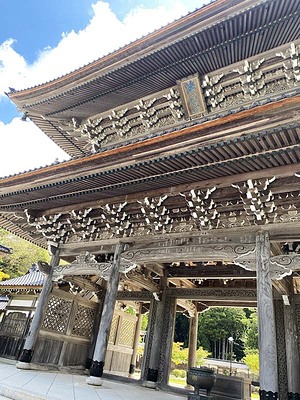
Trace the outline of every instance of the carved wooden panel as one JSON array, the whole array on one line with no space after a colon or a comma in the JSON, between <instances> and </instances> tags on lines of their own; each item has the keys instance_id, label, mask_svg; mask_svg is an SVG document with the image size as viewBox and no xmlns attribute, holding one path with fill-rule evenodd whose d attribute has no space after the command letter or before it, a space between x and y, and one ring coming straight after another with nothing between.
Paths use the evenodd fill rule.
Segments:
<instances>
[{"instance_id":1,"label":"carved wooden panel","mask_svg":"<svg viewBox=\"0 0 300 400\"><path fill-rule=\"evenodd\" d=\"M70 313L72 305L72 302L53 295L51 295L49 299L47 307L42 326L42 328L48 330L61 333L65 333L67 329L69 318Z\"/></svg>"},{"instance_id":2,"label":"carved wooden panel","mask_svg":"<svg viewBox=\"0 0 300 400\"><path fill-rule=\"evenodd\" d=\"M288 389L287 372L286 353L285 330L284 323L284 319L283 300L274 300L274 307L276 327L276 335L277 353L278 375L278 388L279 396L280 400L288 400Z\"/></svg>"},{"instance_id":3,"label":"carved wooden panel","mask_svg":"<svg viewBox=\"0 0 300 400\"><path fill-rule=\"evenodd\" d=\"M92 337L91 336L94 322L95 313L95 309L81 305L78 305L77 308L71 333L74 335L81 336L88 338Z\"/></svg>"},{"instance_id":4,"label":"carved wooden panel","mask_svg":"<svg viewBox=\"0 0 300 400\"><path fill-rule=\"evenodd\" d=\"M122 318L122 323L121 325L118 343L119 345L123 345L128 347L132 347L133 345L135 330L136 323L134 320L130 320Z\"/></svg>"},{"instance_id":5,"label":"carved wooden panel","mask_svg":"<svg viewBox=\"0 0 300 400\"><path fill-rule=\"evenodd\" d=\"M109 338L108 342L112 344L116 343L115 342L117 330L118 327L119 317L118 315L113 315L111 326Z\"/></svg>"}]
</instances>

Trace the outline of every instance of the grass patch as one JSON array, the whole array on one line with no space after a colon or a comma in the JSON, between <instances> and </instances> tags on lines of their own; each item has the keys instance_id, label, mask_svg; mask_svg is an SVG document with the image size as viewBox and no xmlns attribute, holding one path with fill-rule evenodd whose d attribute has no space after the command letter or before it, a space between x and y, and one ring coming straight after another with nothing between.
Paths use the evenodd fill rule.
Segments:
<instances>
[{"instance_id":1,"label":"grass patch","mask_svg":"<svg viewBox=\"0 0 300 400\"><path fill-rule=\"evenodd\" d=\"M173 384L178 385L185 387L187 385L186 380L186 378L182 378L176 377L175 376L171 375L169 379L169 384Z\"/></svg>"}]
</instances>

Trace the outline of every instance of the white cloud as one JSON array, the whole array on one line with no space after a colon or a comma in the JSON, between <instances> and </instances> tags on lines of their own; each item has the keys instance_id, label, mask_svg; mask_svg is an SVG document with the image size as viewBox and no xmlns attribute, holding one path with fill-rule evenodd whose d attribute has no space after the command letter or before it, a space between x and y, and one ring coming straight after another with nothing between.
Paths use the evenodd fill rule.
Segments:
<instances>
[{"instance_id":1,"label":"white cloud","mask_svg":"<svg viewBox=\"0 0 300 400\"><path fill-rule=\"evenodd\" d=\"M101 1L96 2L92 7L93 14L89 23L86 28L78 32L72 31L68 33L63 33L61 40L55 48L47 48L39 54L37 60L32 64L27 64L23 56L17 53L13 48L14 40L8 39L0 45L0 100L9 87L19 90L49 81L74 70L140 37L178 18L197 7L201 6L204 1L194 0L155 0L155 8L138 7L130 11L121 22L110 8L108 3ZM0 122L1 160L0 176L18 172L37 167L53 162L56 157L61 158L63 152L42 133L39 129L29 122L25 123L15 118L11 123L6 125Z\"/></svg>"},{"instance_id":2,"label":"white cloud","mask_svg":"<svg viewBox=\"0 0 300 400\"><path fill-rule=\"evenodd\" d=\"M2 177L36 168L54 163L57 159L60 161L67 159L69 157L58 147L30 121L23 121L19 118L15 118L8 124L0 123L0 157L1 161L0 170L0 177Z\"/></svg>"},{"instance_id":3,"label":"white cloud","mask_svg":"<svg viewBox=\"0 0 300 400\"><path fill-rule=\"evenodd\" d=\"M10 86L16 89L24 89L50 80L65 74L86 64L156 29L161 27L187 13L197 3L199 7L203 2L194 0L186 1L173 1L165 0L164 3L154 8L139 7L131 10L121 22L110 8L108 3L100 1L92 5L93 16L85 29L75 32L63 33L61 40L55 48L47 48L40 53L36 61L32 65L27 64L24 58L13 49L14 40L9 39L0 46L0 96Z\"/></svg>"}]
</instances>

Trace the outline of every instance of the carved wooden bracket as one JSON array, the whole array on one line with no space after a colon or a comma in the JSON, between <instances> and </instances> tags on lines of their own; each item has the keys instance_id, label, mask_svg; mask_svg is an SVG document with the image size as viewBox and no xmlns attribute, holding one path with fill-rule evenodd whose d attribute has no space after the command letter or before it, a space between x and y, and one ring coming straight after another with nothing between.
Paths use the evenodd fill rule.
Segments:
<instances>
[{"instance_id":1,"label":"carved wooden bracket","mask_svg":"<svg viewBox=\"0 0 300 400\"><path fill-rule=\"evenodd\" d=\"M59 265L54 268L53 276L55 280L66 275L96 275L101 277L106 280L108 280L113 266L113 262L99 262L96 260L94 255L87 252L82 252L77 256L75 261L70 264L66 265ZM131 262L121 263L119 273L126 273L135 268L136 268L136 264Z\"/></svg>"},{"instance_id":2,"label":"carved wooden bracket","mask_svg":"<svg viewBox=\"0 0 300 400\"><path fill-rule=\"evenodd\" d=\"M288 255L282 255L270 257L270 271L271 279L276 280L280 280L286 276L291 275L293 271L300 271L300 254L290 254ZM256 262L255 251L247 255L242 255L234 259L234 263L248 270L256 271Z\"/></svg>"}]
</instances>

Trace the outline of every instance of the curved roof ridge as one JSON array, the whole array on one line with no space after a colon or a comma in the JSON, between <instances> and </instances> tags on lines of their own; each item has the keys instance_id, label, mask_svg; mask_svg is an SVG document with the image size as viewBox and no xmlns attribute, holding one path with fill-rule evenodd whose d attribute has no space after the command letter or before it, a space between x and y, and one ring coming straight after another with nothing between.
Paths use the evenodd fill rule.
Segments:
<instances>
[{"instance_id":1,"label":"curved roof ridge","mask_svg":"<svg viewBox=\"0 0 300 400\"><path fill-rule=\"evenodd\" d=\"M31 272L19 277L10 279L3 281L0 282L0 286L8 287L15 286L25 286L23 287L32 286L42 286L45 278L45 276L42 272L38 271L34 272Z\"/></svg>"}]
</instances>

